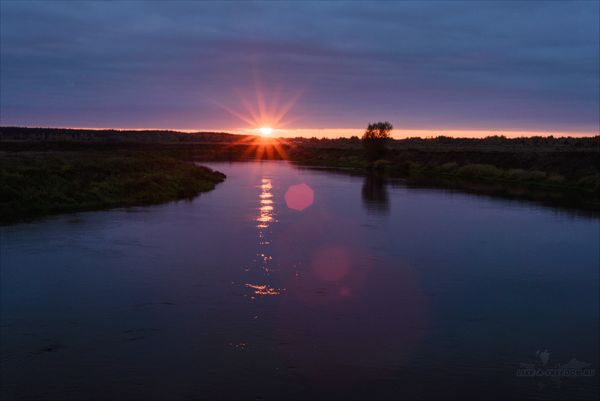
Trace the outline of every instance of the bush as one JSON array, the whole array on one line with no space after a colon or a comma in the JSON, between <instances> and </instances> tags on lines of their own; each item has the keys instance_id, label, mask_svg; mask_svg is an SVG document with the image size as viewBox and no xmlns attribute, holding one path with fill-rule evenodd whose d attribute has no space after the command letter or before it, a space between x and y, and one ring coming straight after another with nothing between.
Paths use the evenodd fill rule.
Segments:
<instances>
[{"instance_id":1,"label":"bush","mask_svg":"<svg viewBox=\"0 0 600 401\"><path fill-rule=\"evenodd\" d=\"M597 193L600 189L600 175L589 175L591 176L586 176L578 180L577 185L586 191L595 192Z\"/></svg>"},{"instance_id":2,"label":"bush","mask_svg":"<svg viewBox=\"0 0 600 401\"><path fill-rule=\"evenodd\" d=\"M408 162L407 166L408 168L409 173L420 173L424 171L425 170L423 165L421 163L415 162Z\"/></svg>"},{"instance_id":3,"label":"bush","mask_svg":"<svg viewBox=\"0 0 600 401\"><path fill-rule=\"evenodd\" d=\"M507 179L516 181L525 179L527 175L527 171L526 171L522 169L510 169L506 171L504 175Z\"/></svg>"},{"instance_id":4,"label":"bush","mask_svg":"<svg viewBox=\"0 0 600 401\"><path fill-rule=\"evenodd\" d=\"M534 170L528 171L520 169L509 169L504 175L504 177L510 180L521 181L544 181L547 177L547 173L538 170ZM558 176L553 179L557 180L559 176Z\"/></svg>"},{"instance_id":5,"label":"bush","mask_svg":"<svg viewBox=\"0 0 600 401\"><path fill-rule=\"evenodd\" d=\"M454 162L448 162L441 165L440 168L441 171L447 173L455 171L458 167L458 163Z\"/></svg>"},{"instance_id":6,"label":"bush","mask_svg":"<svg viewBox=\"0 0 600 401\"><path fill-rule=\"evenodd\" d=\"M468 177L497 177L501 175L503 171L492 165L486 164L468 164L463 166L458 169L458 174Z\"/></svg>"},{"instance_id":7,"label":"bush","mask_svg":"<svg viewBox=\"0 0 600 401\"><path fill-rule=\"evenodd\" d=\"M527 180L532 181L540 181L544 180L547 176L547 174L545 172L537 170L533 170L528 172Z\"/></svg>"},{"instance_id":8,"label":"bush","mask_svg":"<svg viewBox=\"0 0 600 401\"><path fill-rule=\"evenodd\" d=\"M559 185L564 183L565 182L565 178L561 175L555 174L551 174L546 178L546 182L553 185Z\"/></svg>"},{"instance_id":9,"label":"bush","mask_svg":"<svg viewBox=\"0 0 600 401\"><path fill-rule=\"evenodd\" d=\"M373 163L373 169L379 171L389 171L391 167L391 163L387 160L381 159L377 160Z\"/></svg>"}]
</instances>

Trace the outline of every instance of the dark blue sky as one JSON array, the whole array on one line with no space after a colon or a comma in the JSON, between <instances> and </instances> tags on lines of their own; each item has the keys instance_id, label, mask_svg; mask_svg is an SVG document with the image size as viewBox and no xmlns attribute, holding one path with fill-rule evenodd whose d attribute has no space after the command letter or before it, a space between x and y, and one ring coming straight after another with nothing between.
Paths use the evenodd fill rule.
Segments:
<instances>
[{"instance_id":1,"label":"dark blue sky","mask_svg":"<svg viewBox=\"0 0 600 401\"><path fill-rule=\"evenodd\" d=\"M201 129L255 128L235 115L249 116L264 98L263 118L256 125L273 124L273 115L290 106L282 122L274 125L289 128L362 128L371 120L388 119L401 130L499 130L559 132L597 132L599 128L599 14L599 2L490 1L486 2L288 2L109 2L1 1L1 125Z\"/></svg>"}]
</instances>

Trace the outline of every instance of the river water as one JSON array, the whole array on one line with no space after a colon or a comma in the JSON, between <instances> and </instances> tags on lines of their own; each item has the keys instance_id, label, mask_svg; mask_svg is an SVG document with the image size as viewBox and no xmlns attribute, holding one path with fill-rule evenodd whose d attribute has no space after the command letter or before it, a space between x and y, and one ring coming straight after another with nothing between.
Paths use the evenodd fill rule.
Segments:
<instances>
[{"instance_id":1,"label":"river water","mask_svg":"<svg viewBox=\"0 0 600 401\"><path fill-rule=\"evenodd\" d=\"M431 189L415 189L373 177L367 178L296 167L285 162L209 163L229 177L214 190L191 200L155 206L63 215L39 221L0 227L1 274L0 289L0 381L2 398L107 399L285 398L502 399L595 398L598 393L600 220L532 204ZM546 373L554 369L572 369L578 373Z\"/></svg>"}]
</instances>

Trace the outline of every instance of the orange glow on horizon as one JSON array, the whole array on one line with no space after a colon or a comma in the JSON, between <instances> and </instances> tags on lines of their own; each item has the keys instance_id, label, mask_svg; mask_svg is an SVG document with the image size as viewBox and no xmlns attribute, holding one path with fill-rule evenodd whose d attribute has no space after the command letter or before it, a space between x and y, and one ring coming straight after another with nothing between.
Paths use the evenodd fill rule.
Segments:
<instances>
[{"instance_id":1,"label":"orange glow on horizon","mask_svg":"<svg viewBox=\"0 0 600 401\"><path fill-rule=\"evenodd\" d=\"M484 138L488 136L503 135L509 138L538 136L545 137L551 136L558 137L592 137L600 135L600 130L582 131L527 130L509 129L505 130L499 129L491 130L455 129L404 129L396 126L392 132L392 138L401 139L412 137L430 138L440 136L446 136L458 138ZM223 132L241 135L257 135L257 128L193 127L130 127L72 126L68 127L47 125L39 126L22 125L26 128L44 128L86 130L144 131L157 131L170 130L185 133L212 132ZM366 128L282 128L275 129L270 137L274 140L279 137L283 138L302 137L332 138L356 136L361 137ZM266 140L270 138L262 138Z\"/></svg>"},{"instance_id":2,"label":"orange glow on horizon","mask_svg":"<svg viewBox=\"0 0 600 401\"><path fill-rule=\"evenodd\" d=\"M526 137L546 137L550 136L559 137L591 137L600 135L600 131L587 131L583 132L577 131L538 131L516 130L481 130L411 129L394 128L392 132L392 137L396 139L402 139L415 137L428 138L443 136L458 138L483 138L491 136L505 136L509 138ZM277 137L286 138L302 137L307 138L331 138L348 137L356 136L360 138L363 134L366 128L287 128L276 130ZM231 131L233 133L249 135L253 134L252 131L244 128L238 128Z\"/></svg>"}]
</instances>

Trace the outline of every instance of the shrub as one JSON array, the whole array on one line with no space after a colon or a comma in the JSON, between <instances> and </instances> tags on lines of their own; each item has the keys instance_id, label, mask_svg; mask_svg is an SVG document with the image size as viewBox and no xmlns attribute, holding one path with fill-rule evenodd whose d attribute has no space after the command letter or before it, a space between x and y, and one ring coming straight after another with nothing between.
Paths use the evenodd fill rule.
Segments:
<instances>
[{"instance_id":1,"label":"shrub","mask_svg":"<svg viewBox=\"0 0 600 401\"><path fill-rule=\"evenodd\" d=\"M424 171L424 166L421 164L417 162L408 162L407 167L409 172L412 173L419 173L423 171Z\"/></svg>"},{"instance_id":2,"label":"shrub","mask_svg":"<svg viewBox=\"0 0 600 401\"><path fill-rule=\"evenodd\" d=\"M542 181L547 178L547 174L543 171L535 170L528 171L520 169L509 169L504 175L504 177L511 180L524 181Z\"/></svg>"},{"instance_id":3,"label":"shrub","mask_svg":"<svg viewBox=\"0 0 600 401\"><path fill-rule=\"evenodd\" d=\"M546 180L549 184L558 185L563 184L565 180L565 179L562 175L556 174L550 174L546 179Z\"/></svg>"},{"instance_id":4,"label":"shrub","mask_svg":"<svg viewBox=\"0 0 600 401\"><path fill-rule=\"evenodd\" d=\"M504 177L510 180L524 180L527 175L527 171L526 171L522 169L509 169L504 173Z\"/></svg>"},{"instance_id":5,"label":"shrub","mask_svg":"<svg viewBox=\"0 0 600 401\"><path fill-rule=\"evenodd\" d=\"M577 185L583 189L592 192L598 192L600 189L600 175L590 175L582 178L577 181Z\"/></svg>"},{"instance_id":6,"label":"shrub","mask_svg":"<svg viewBox=\"0 0 600 401\"><path fill-rule=\"evenodd\" d=\"M391 163L387 160L381 159L377 160L373 163L373 169L379 171L389 171L391 167Z\"/></svg>"},{"instance_id":7,"label":"shrub","mask_svg":"<svg viewBox=\"0 0 600 401\"><path fill-rule=\"evenodd\" d=\"M458 165L456 162L447 162L440 166L440 170L444 172L451 172L457 169Z\"/></svg>"},{"instance_id":8,"label":"shrub","mask_svg":"<svg viewBox=\"0 0 600 401\"><path fill-rule=\"evenodd\" d=\"M544 180L547 176L547 174L545 172L537 170L532 170L534 171L529 171L527 176L527 180L532 181L540 181Z\"/></svg>"},{"instance_id":9,"label":"shrub","mask_svg":"<svg viewBox=\"0 0 600 401\"><path fill-rule=\"evenodd\" d=\"M503 171L492 165L486 164L468 164L463 166L458 169L458 174L469 177L497 177L501 175Z\"/></svg>"}]
</instances>

